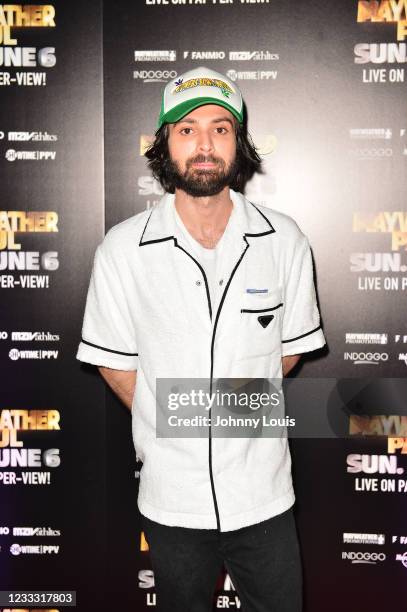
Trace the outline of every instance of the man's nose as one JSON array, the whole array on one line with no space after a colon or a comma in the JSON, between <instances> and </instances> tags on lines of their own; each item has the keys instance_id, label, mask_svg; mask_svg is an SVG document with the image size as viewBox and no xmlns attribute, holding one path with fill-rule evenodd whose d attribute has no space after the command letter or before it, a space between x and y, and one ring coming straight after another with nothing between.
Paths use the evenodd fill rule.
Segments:
<instances>
[{"instance_id":1,"label":"man's nose","mask_svg":"<svg viewBox=\"0 0 407 612\"><path fill-rule=\"evenodd\" d=\"M198 145L198 149L202 151L208 152L212 150L213 148L213 143L212 138L210 133L211 132L203 131L199 134Z\"/></svg>"}]
</instances>

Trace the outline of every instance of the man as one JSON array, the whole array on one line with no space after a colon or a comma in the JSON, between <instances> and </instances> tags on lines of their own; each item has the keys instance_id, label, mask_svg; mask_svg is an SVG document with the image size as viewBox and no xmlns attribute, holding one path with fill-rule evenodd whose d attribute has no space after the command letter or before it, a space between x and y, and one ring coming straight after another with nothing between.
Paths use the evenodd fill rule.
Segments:
<instances>
[{"instance_id":1,"label":"man","mask_svg":"<svg viewBox=\"0 0 407 612\"><path fill-rule=\"evenodd\" d=\"M260 169L260 160L245 130L241 92L224 76L206 68L193 69L165 86L156 140L146 154L154 176L160 181L167 193L152 210L142 212L110 229L96 253L83 324L83 335L77 358L97 365L107 383L132 412L133 438L138 458L142 461L138 502L155 575L159 610L194 612L210 610L216 578L224 563L241 600L243 610L261 612L298 612L301 608L301 568L292 508L294 501L290 457L286 436L213 436L212 420L203 435L184 437L155 435L162 404L157 398L159 379L206 379L213 394L217 380L230 381L233 388L245 380L279 379L297 363L300 354L325 345L317 308L309 243L291 217L249 202L242 194L246 182ZM209 417L216 417L216 408L209 409Z\"/></svg>"}]
</instances>

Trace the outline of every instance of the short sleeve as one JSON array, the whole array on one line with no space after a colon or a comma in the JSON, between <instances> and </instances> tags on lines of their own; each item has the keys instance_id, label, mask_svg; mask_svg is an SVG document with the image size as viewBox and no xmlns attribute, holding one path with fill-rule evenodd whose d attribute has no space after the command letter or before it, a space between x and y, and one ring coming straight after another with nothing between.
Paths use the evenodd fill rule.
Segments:
<instances>
[{"instance_id":1,"label":"short sleeve","mask_svg":"<svg viewBox=\"0 0 407 612\"><path fill-rule=\"evenodd\" d=\"M125 281L122 276L122 266L117 266L111 256L103 251L104 243L97 247L94 259L93 266L87 297L82 329L82 338L76 356L78 360L97 365L119 370L136 370L138 366L138 356L134 329L128 304L128 298L124 289Z\"/></svg>"},{"instance_id":2,"label":"short sleeve","mask_svg":"<svg viewBox=\"0 0 407 612\"><path fill-rule=\"evenodd\" d=\"M313 266L310 246L307 237L302 234L297 240L285 288L282 341L282 356L294 355L314 350L324 346L326 342L320 324L320 320L313 277Z\"/></svg>"}]
</instances>

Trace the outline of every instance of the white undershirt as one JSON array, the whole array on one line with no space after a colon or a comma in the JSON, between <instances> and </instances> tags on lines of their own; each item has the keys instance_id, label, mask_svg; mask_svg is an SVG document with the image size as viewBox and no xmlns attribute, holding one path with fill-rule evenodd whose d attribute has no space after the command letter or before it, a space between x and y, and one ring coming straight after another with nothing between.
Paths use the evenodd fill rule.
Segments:
<instances>
[{"instance_id":1,"label":"white undershirt","mask_svg":"<svg viewBox=\"0 0 407 612\"><path fill-rule=\"evenodd\" d=\"M225 236L230 225L230 219L235 209L232 209L226 228L220 239L214 248L205 248L192 236L185 226L174 205L174 213L178 231L177 238L180 244L193 255L196 260L200 263L204 270L208 281L212 307L213 312L216 306L217 300L219 296L219 289L224 289L219 284L219 280L216 275L219 269L220 256L225 242Z\"/></svg>"}]
</instances>

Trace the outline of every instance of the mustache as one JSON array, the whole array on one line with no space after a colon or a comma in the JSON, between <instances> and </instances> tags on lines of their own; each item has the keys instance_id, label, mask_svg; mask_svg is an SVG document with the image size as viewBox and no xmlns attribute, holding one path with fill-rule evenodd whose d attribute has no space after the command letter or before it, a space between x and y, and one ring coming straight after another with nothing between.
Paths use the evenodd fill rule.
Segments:
<instances>
[{"instance_id":1,"label":"mustache","mask_svg":"<svg viewBox=\"0 0 407 612\"><path fill-rule=\"evenodd\" d=\"M225 164L223 160L215 157L216 156L210 155L206 156L202 154L200 154L196 156L187 160L186 163L186 168L190 168L192 164L197 163L214 163L220 166L220 167L224 167Z\"/></svg>"}]
</instances>

